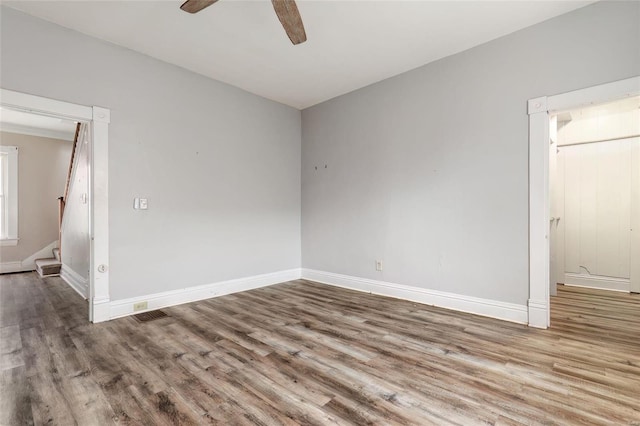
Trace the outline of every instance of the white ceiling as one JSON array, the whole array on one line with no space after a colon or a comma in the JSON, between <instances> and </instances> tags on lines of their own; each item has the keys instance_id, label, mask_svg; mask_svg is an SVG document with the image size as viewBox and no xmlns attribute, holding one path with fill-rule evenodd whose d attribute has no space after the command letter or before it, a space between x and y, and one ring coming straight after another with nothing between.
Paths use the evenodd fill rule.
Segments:
<instances>
[{"instance_id":1,"label":"white ceiling","mask_svg":"<svg viewBox=\"0 0 640 426\"><path fill-rule=\"evenodd\" d=\"M76 123L71 121L13 110L4 108L0 108L0 130L13 133L24 134L73 141L75 136Z\"/></svg>"},{"instance_id":2,"label":"white ceiling","mask_svg":"<svg viewBox=\"0 0 640 426\"><path fill-rule=\"evenodd\" d=\"M182 1L92 1L2 1L5 5L92 36L109 41L282 103L301 109L478 45L593 2L588 0L552 1L539 0L479 1L366 1L298 0L298 5L306 30L308 42L295 46L290 43L275 14L269 0L222 0L193 16L178 9Z\"/></svg>"}]
</instances>

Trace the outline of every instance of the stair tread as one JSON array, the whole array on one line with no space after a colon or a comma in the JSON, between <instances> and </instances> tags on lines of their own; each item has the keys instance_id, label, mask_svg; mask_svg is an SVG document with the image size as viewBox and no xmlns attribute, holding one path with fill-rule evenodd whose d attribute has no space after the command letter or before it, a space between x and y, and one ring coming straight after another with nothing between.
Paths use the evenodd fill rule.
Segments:
<instances>
[{"instance_id":1,"label":"stair tread","mask_svg":"<svg viewBox=\"0 0 640 426\"><path fill-rule=\"evenodd\" d=\"M35 264L39 266L61 266L61 262L55 258L45 258L41 259L37 259L35 260Z\"/></svg>"}]
</instances>

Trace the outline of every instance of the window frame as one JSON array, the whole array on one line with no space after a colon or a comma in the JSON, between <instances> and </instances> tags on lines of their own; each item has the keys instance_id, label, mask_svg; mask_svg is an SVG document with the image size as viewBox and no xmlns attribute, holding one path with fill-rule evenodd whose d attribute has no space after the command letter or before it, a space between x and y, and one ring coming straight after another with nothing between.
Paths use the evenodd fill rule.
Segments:
<instances>
[{"instance_id":1,"label":"window frame","mask_svg":"<svg viewBox=\"0 0 640 426\"><path fill-rule=\"evenodd\" d=\"M17 245L19 240L18 235L18 157L19 149L15 146L0 146L1 159L4 163L2 169L3 174L2 178L4 202L2 219L4 223L0 225L0 232L5 231L5 234L0 234L0 246L13 246Z\"/></svg>"}]
</instances>

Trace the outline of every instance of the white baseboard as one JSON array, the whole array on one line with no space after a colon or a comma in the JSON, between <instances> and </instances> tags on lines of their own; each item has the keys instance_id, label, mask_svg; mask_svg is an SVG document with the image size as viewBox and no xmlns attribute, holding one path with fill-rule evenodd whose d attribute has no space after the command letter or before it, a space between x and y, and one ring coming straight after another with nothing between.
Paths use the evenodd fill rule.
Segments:
<instances>
[{"instance_id":1,"label":"white baseboard","mask_svg":"<svg viewBox=\"0 0 640 426\"><path fill-rule=\"evenodd\" d=\"M110 311L111 309L110 304L110 300L107 298L93 298L93 309L91 322L96 323L103 322L110 320Z\"/></svg>"},{"instance_id":2,"label":"white baseboard","mask_svg":"<svg viewBox=\"0 0 640 426\"><path fill-rule=\"evenodd\" d=\"M110 302L110 319L126 316L143 312L196 301L231 294L276 284L301 278L301 270L297 268L288 270L219 282L215 283L153 294ZM133 311L133 304L147 301L147 310Z\"/></svg>"},{"instance_id":3,"label":"white baseboard","mask_svg":"<svg viewBox=\"0 0 640 426\"><path fill-rule=\"evenodd\" d=\"M22 261L13 261L0 263L0 273L11 273L32 271L36 270L35 259L48 258L53 257L52 250L58 246L58 241L54 241Z\"/></svg>"},{"instance_id":4,"label":"white baseboard","mask_svg":"<svg viewBox=\"0 0 640 426\"><path fill-rule=\"evenodd\" d=\"M71 287L79 294L85 299L87 299L89 292L88 283L88 279L83 277L64 264L62 264L60 276Z\"/></svg>"},{"instance_id":5,"label":"white baseboard","mask_svg":"<svg viewBox=\"0 0 640 426\"><path fill-rule=\"evenodd\" d=\"M592 288L625 292L630 292L630 279L624 279L594 275L590 275L571 273L565 273L565 279L564 284L566 285Z\"/></svg>"},{"instance_id":6,"label":"white baseboard","mask_svg":"<svg viewBox=\"0 0 640 426\"><path fill-rule=\"evenodd\" d=\"M528 323L528 311L527 306L445 292L374 280L309 269L302 269L302 278L318 282L379 295L387 296L445 308L524 324Z\"/></svg>"},{"instance_id":7,"label":"white baseboard","mask_svg":"<svg viewBox=\"0 0 640 426\"><path fill-rule=\"evenodd\" d=\"M529 313L528 317L528 325L531 327L546 329L549 323L549 314L548 305L547 301L543 300L537 300L529 299L528 302Z\"/></svg>"},{"instance_id":8,"label":"white baseboard","mask_svg":"<svg viewBox=\"0 0 640 426\"><path fill-rule=\"evenodd\" d=\"M13 261L11 262L6 262L0 263L0 273L11 273L31 271L35 270L35 265L32 267L24 267L21 261Z\"/></svg>"}]
</instances>

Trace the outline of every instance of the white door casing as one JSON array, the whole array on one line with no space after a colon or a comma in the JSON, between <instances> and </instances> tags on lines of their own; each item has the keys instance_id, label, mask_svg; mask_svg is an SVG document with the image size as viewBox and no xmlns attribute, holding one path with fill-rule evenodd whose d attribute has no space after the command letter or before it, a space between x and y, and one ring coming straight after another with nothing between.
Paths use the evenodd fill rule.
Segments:
<instances>
[{"instance_id":1,"label":"white door casing","mask_svg":"<svg viewBox=\"0 0 640 426\"><path fill-rule=\"evenodd\" d=\"M556 233L555 250L556 256L556 275L555 279L556 283L564 283L565 259L565 238L564 238L566 227L566 211L564 202L565 194L565 187L563 183L565 178L564 157L558 153L556 148L556 186L553 192L555 198L553 202L555 215L557 215L555 231Z\"/></svg>"},{"instance_id":2,"label":"white door casing","mask_svg":"<svg viewBox=\"0 0 640 426\"><path fill-rule=\"evenodd\" d=\"M547 329L550 323L549 294L549 246L550 201L549 192L549 113L602 103L640 94L640 75L627 79L557 95L535 98L528 101L529 127L529 297L528 306L529 326ZM633 232L640 232L639 206L632 206L634 221ZM640 247L633 245L631 252L632 259L640 259ZM640 262L633 262L632 275L640 273Z\"/></svg>"},{"instance_id":3,"label":"white door casing","mask_svg":"<svg viewBox=\"0 0 640 426\"><path fill-rule=\"evenodd\" d=\"M90 149L89 197L90 201L89 212L90 253L89 288L89 320L94 323L109 320L109 236L108 213L108 128L110 121L110 110L96 106L90 107L28 94L0 88L0 105L6 108L64 119L88 123L92 133Z\"/></svg>"},{"instance_id":4,"label":"white door casing","mask_svg":"<svg viewBox=\"0 0 640 426\"><path fill-rule=\"evenodd\" d=\"M558 228L560 217L558 213L558 181L557 176L558 172L557 167L557 117L553 116L550 121L550 137L549 160L549 175L550 197L550 209L551 213L549 221L550 260L549 277L550 275L549 288L549 294L554 297L557 293L557 286L559 273L558 254L557 250L559 237Z\"/></svg>"}]
</instances>

